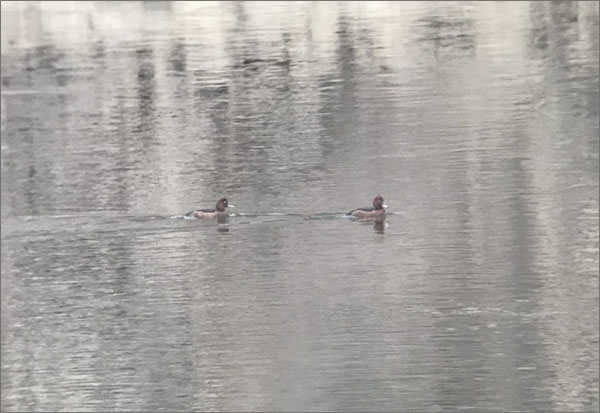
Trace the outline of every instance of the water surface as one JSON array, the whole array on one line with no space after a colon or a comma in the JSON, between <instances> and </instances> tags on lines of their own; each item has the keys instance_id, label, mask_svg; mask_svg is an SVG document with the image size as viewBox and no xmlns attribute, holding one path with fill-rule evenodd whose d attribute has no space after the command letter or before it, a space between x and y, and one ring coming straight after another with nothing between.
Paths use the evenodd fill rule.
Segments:
<instances>
[{"instance_id":1,"label":"water surface","mask_svg":"<svg viewBox=\"0 0 600 413\"><path fill-rule=\"evenodd\" d=\"M598 411L598 199L599 181L598 4L594 2L417 2L280 3L226 2L2 2L1 186L2 250L2 411L107 411L427 411L472 409L478 411ZM356 222L340 214L369 203L381 192L390 208L384 223ZM236 206L227 222L172 218L196 208L211 207L224 195Z\"/></svg>"}]
</instances>

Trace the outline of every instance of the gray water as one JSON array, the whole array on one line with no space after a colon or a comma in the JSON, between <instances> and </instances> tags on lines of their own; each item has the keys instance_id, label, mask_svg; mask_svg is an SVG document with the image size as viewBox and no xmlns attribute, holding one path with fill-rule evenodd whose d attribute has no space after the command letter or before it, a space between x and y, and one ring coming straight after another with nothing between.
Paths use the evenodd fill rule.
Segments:
<instances>
[{"instance_id":1,"label":"gray water","mask_svg":"<svg viewBox=\"0 0 600 413\"><path fill-rule=\"evenodd\" d=\"M154 2L92 3L2 2L1 187L2 232L1 403L2 411L291 411L407 411L470 410L598 411L599 231L599 15L597 2L441 3L252 3ZM357 222L341 216L352 208L367 206L378 192L390 207L384 222ZM225 222L180 218L193 208L212 207L222 195L237 206Z\"/></svg>"}]
</instances>

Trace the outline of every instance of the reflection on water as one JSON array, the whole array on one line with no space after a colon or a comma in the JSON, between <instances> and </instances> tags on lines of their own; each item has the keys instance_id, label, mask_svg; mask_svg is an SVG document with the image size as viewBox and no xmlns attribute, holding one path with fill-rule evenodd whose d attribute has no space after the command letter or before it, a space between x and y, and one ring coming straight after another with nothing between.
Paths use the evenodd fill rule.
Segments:
<instances>
[{"instance_id":1,"label":"reflection on water","mask_svg":"<svg viewBox=\"0 0 600 413\"><path fill-rule=\"evenodd\" d=\"M224 2L3 2L1 28L2 410L224 410L228 411L373 410L425 411L471 409L479 410L598 411L598 116L598 4L591 2L470 3L350 2L270 3ZM235 213L223 221L172 218L225 196L236 205ZM384 221L350 220L341 213L366 204L379 192L390 206Z\"/></svg>"}]
</instances>

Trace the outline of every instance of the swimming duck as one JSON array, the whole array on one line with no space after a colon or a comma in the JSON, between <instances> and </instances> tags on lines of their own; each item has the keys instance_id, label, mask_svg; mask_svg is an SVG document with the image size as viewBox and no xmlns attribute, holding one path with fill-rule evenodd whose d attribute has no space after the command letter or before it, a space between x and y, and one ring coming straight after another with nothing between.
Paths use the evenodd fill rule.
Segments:
<instances>
[{"instance_id":1,"label":"swimming duck","mask_svg":"<svg viewBox=\"0 0 600 413\"><path fill-rule=\"evenodd\" d=\"M358 208L351 211L347 213L347 215L359 218L368 218L379 217L385 215L386 211L385 210L388 206L384 204L384 198L380 195L376 195L372 203L373 207L368 207Z\"/></svg>"},{"instance_id":2,"label":"swimming duck","mask_svg":"<svg viewBox=\"0 0 600 413\"><path fill-rule=\"evenodd\" d=\"M192 211L186 214L186 216L192 216L198 218L223 218L227 216L227 207L234 207L233 205L229 205L226 198L222 198L217 201L216 209L201 209Z\"/></svg>"}]
</instances>

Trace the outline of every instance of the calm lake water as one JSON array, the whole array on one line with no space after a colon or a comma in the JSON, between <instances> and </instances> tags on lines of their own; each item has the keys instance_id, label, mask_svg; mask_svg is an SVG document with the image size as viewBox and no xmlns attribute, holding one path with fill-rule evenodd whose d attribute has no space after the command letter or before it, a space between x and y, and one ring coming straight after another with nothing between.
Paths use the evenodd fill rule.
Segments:
<instances>
[{"instance_id":1,"label":"calm lake water","mask_svg":"<svg viewBox=\"0 0 600 413\"><path fill-rule=\"evenodd\" d=\"M599 15L597 2L290 3L172 2L2 2L1 41L1 272L1 406L3 411L428 411L472 409L476 411L599 411L599 358ZM390 207L384 223L358 222L341 216L352 208L368 206L378 192ZM179 217L194 208L212 207L222 195L237 206L225 223Z\"/></svg>"}]
</instances>

